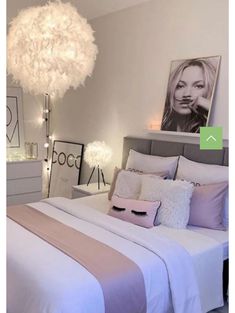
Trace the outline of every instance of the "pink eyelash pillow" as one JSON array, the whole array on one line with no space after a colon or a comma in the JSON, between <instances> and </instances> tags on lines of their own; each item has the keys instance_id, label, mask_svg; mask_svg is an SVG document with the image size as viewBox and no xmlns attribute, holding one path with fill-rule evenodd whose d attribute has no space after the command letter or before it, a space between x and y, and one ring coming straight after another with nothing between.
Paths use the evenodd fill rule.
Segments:
<instances>
[{"instance_id":1,"label":"pink eyelash pillow","mask_svg":"<svg viewBox=\"0 0 235 313\"><path fill-rule=\"evenodd\" d=\"M119 197L114 195L111 200L111 207L108 214L112 216L131 223L147 228L150 228L154 226L154 222L159 208L161 204L161 201L153 201L155 202L140 200L128 199Z\"/></svg>"}]
</instances>

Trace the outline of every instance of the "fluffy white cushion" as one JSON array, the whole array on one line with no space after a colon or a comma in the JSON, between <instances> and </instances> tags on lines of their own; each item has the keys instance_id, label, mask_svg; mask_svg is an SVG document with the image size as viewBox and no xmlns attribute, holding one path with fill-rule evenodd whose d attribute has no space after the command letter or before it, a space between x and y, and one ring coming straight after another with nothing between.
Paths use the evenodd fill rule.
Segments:
<instances>
[{"instance_id":1,"label":"fluffy white cushion","mask_svg":"<svg viewBox=\"0 0 235 313\"><path fill-rule=\"evenodd\" d=\"M162 180L156 177L142 177L142 185L139 200L155 201L160 200L162 204L158 212L157 218L157 222L169 227L178 228L185 228L187 224L189 219L190 205L190 201L194 187L193 184L185 181L175 180Z\"/></svg>"},{"instance_id":2,"label":"fluffy white cushion","mask_svg":"<svg viewBox=\"0 0 235 313\"><path fill-rule=\"evenodd\" d=\"M228 166L224 166L208 164L201 163L189 160L182 156L180 156L176 175L176 179L182 179L201 185L211 184L224 182L228 180L229 175L229 171ZM228 191L225 200L223 216L223 224L227 229L228 225Z\"/></svg>"},{"instance_id":3,"label":"fluffy white cushion","mask_svg":"<svg viewBox=\"0 0 235 313\"><path fill-rule=\"evenodd\" d=\"M148 155L143 154L135 151L131 149L129 152L128 161L127 159L126 169L133 169L145 172L146 173L151 173L164 171L168 171L169 173L169 178L174 178L178 160L178 156L168 157L164 157Z\"/></svg>"}]
</instances>

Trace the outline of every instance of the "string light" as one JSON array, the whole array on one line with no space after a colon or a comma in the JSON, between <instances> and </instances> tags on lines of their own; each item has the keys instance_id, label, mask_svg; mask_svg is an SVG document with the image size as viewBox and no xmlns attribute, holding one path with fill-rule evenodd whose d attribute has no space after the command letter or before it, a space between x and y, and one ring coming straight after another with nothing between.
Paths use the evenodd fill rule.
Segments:
<instances>
[{"instance_id":1,"label":"string light","mask_svg":"<svg viewBox=\"0 0 235 313\"><path fill-rule=\"evenodd\" d=\"M50 141L50 115L51 111L50 106L50 98L49 94L45 94L45 99L44 108L43 113L44 111L44 118L46 125L46 141L44 144L44 148L46 148L46 155L45 159L44 159L47 164L47 168L48 174L50 170L49 159ZM48 178L49 180L49 177Z\"/></svg>"}]
</instances>

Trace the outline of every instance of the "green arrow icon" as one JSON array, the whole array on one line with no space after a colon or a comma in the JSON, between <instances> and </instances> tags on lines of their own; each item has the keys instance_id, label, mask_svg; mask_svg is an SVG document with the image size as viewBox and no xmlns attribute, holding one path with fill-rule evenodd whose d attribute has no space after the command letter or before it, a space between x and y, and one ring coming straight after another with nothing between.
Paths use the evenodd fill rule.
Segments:
<instances>
[{"instance_id":1,"label":"green arrow icon","mask_svg":"<svg viewBox=\"0 0 235 313\"><path fill-rule=\"evenodd\" d=\"M223 149L223 148L222 127L200 127L200 149L203 150L219 150Z\"/></svg>"}]
</instances>

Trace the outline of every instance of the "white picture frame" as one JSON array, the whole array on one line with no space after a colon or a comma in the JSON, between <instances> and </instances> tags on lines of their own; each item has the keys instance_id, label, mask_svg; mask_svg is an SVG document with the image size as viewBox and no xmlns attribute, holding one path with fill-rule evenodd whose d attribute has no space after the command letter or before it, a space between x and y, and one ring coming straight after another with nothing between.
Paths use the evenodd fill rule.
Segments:
<instances>
[{"instance_id":1,"label":"white picture frame","mask_svg":"<svg viewBox=\"0 0 235 313\"><path fill-rule=\"evenodd\" d=\"M19 87L7 87L6 116L6 146L10 154L18 153L23 155L25 151L24 130L23 107L23 102L22 89Z\"/></svg>"}]
</instances>

